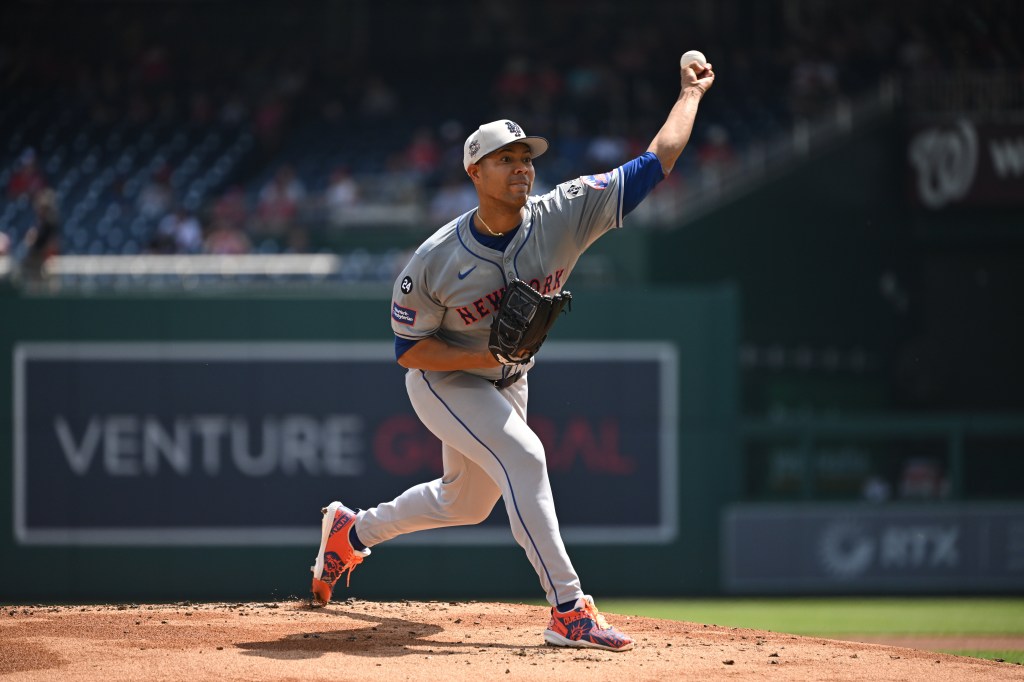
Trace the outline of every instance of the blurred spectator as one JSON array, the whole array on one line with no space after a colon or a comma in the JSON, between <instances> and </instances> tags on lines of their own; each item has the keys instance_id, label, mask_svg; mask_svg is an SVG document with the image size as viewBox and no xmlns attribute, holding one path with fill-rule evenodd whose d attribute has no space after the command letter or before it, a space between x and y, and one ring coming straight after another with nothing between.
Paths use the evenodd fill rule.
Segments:
<instances>
[{"instance_id":1,"label":"blurred spectator","mask_svg":"<svg viewBox=\"0 0 1024 682\"><path fill-rule=\"evenodd\" d=\"M47 188L38 192L34 199L35 222L24 237L25 252L21 265L24 277L29 281L41 279L46 261L60 252L60 217L56 191Z\"/></svg>"},{"instance_id":2,"label":"blurred spectator","mask_svg":"<svg viewBox=\"0 0 1024 682\"><path fill-rule=\"evenodd\" d=\"M189 123L196 126L207 126L214 120L215 114L213 103L208 93L201 91L195 91L189 95Z\"/></svg>"},{"instance_id":3,"label":"blurred spectator","mask_svg":"<svg viewBox=\"0 0 1024 682\"><path fill-rule=\"evenodd\" d=\"M564 80L560 71L550 63L542 63L536 68L534 76L533 95L528 99L530 124L531 128L550 130L554 128L556 119L559 114L561 98L564 90Z\"/></svg>"},{"instance_id":4,"label":"blurred spectator","mask_svg":"<svg viewBox=\"0 0 1024 682\"><path fill-rule=\"evenodd\" d=\"M233 227L242 228L246 225L249 215L249 210L244 187L236 184L228 188L214 203L211 209L213 223L225 223Z\"/></svg>"},{"instance_id":5,"label":"blurred spectator","mask_svg":"<svg viewBox=\"0 0 1024 682\"><path fill-rule=\"evenodd\" d=\"M414 134L412 140L405 151L406 160L410 168L415 172L425 177L431 175L437 171L441 153L440 148L432 130L426 126L420 126Z\"/></svg>"},{"instance_id":6,"label":"blurred spectator","mask_svg":"<svg viewBox=\"0 0 1024 682\"><path fill-rule=\"evenodd\" d=\"M861 492L864 499L876 503L885 502L891 499L892 495L892 485L883 477L876 474L866 478L863 484Z\"/></svg>"},{"instance_id":7,"label":"blurred spectator","mask_svg":"<svg viewBox=\"0 0 1024 682\"><path fill-rule=\"evenodd\" d=\"M360 112L364 117L372 119L386 119L391 118L398 112L398 97L395 91L378 75L374 74L369 77L360 102Z\"/></svg>"},{"instance_id":8,"label":"blurred spectator","mask_svg":"<svg viewBox=\"0 0 1024 682\"><path fill-rule=\"evenodd\" d=\"M506 62L502 71L498 76L495 85L495 91L498 106L503 109L517 106L534 95L535 88L533 79L530 72L529 60L524 55L513 55Z\"/></svg>"},{"instance_id":9,"label":"blurred spectator","mask_svg":"<svg viewBox=\"0 0 1024 682\"><path fill-rule=\"evenodd\" d=\"M434 193L429 206L429 219L431 224L438 225L446 223L477 205L477 196L472 184L461 170L449 173L441 187Z\"/></svg>"},{"instance_id":10,"label":"blurred spectator","mask_svg":"<svg viewBox=\"0 0 1024 682\"><path fill-rule=\"evenodd\" d=\"M268 159L273 157L280 149L288 109L286 101L275 94L265 94L255 113L253 123L254 133L260 145L261 150Z\"/></svg>"},{"instance_id":11,"label":"blurred spectator","mask_svg":"<svg viewBox=\"0 0 1024 682\"><path fill-rule=\"evenodd\" d=\"M628 161L629 146L626 138L610 131L606 131L592 138L586 150L586 161L593 166L595 172L600 172L595 169L607 170L618 166Z\"/></svg>"},{"instance_id":12,"label":"blurred spectator","mask_svg":"<svg viewBox=\"0 0 1024 682\"><path fill-rule=\"evenodd\" d=\"M141 216L149 220L160 220L170 211L175 202L174 190L171 184L171 167L164 165L156 171L139 193L136 203L137 210Z\"/></svg>"},{"instance_id":13,"label":"blurred spectator","mask_svg":"<svg viewBox=\"0 0 1024 682\"><path fill-rule=\"evenodd\" d=\"M463 124L455 119L448 119L439 126L441 156L438 162L438 167L443 174L447 169L462 167L463 153L463 146L466 134Z\"/></svg>"},{"instance_id":14,"label":"blurred spectator","mask_svg":"<svg viewBox=\"0 0 1024 682\"><path fill-rule=\"evenodd\" d=\"M535 93L554 101L562 96L565 85L561 72L550 63L542 63L539 68L536 75Z\"/></svg>"},{"instance_id":15,"label":"blurred spectator","mask_svg":"<svg viewBox=\"0 0 1024 682\"><path fill-rule=\"evenodd\" d=\"M252 252L252 245L250 239L239 227L223 221L216 221L207 234L203 243L203 251L208 254L219 255L242 255Z\"/></svg>"},{"instance_id":16,"label":"blurred spectator","mask_svg":"<svg viewBox=\"0 0 1024 682\"><path fill-rule=\"evenodd\" d=\"M24 195L33 196L46 187L46 180L38 167L36 151L29 147L21 155L18 168L12 174L8 183L7 192L8 198L12 200Z\"/></svg>"},{"instance_id":17,"label":"blurred spectator","mask_svg":"<svg viewBox=\"0 0 1024 682\"><path fill-rule=\"evenodd\" d=\"M909 72L921 72L939 68L940 63L927 36L927 32L922 26L909 26L908 34L897 51L897 58L901 66Z\"/></svg>"},{"instance_id":18,"label":"blurred spectator","mask_svg":"<svg viewBox=\"0 0 1024 682\"><path fill-rule=\"evenodd\" d=\"M10 249L11 241L6 232L0 231L0 256L5 256L9 255Z\"/></svg>"},{"instance_id":19,"label":"blurred spectator","mask_svg":"<svg viewBox=\"0 0 1024 682\"><path fill-rule=\"evenodd\" d=\"M414 204L419 201L422 193L422 178L408 167L403 154L396 153L388 156L386 163L386 173L391 203L395 205L405 205Z\"/></svg>"},{"instance_id":20,"label":"blurred spectator","mask_svg":"<svg viewBox=\"0 0 1024 682\"><path fill-rule=\"evenodd\" d=\"M259 195L257 209L257 219L253 229L257 234L275 237L281 237L292 227L297 217L299 208L306 195L305 188L290 165L286 164L279 167L271 180L263 186Z\"/></svg>"},{"instance_id":21,"label":"blurred spectator","mask_svg":"<svg viewBox=\"0 0 1024 682\"><path fill-rule=\"evenodd\" d=\"M170 80L172 75L172 69L170 63L170 58L166 46L155 44L147 47L141 57L138 67L138 72L142 85L149 87L157 86Z\"/></svg>"},{"instance_id":22,"label":"blurred spectator","mask_svg":"<svg viewBox=\"0 0 1024 682\"><path fill-rule=\"evenodd\" d=\"M249 113L249 109L243 96L237 91L231 91L225 96L219 112L219 118L222 123L229 125L236 125L245 121Z\"/></svg>"},{"instance_id":23,"label":"blurred spectator","mask_svg":"<svg viewBox=\"0 0 1024 682\"><path fill-rule=\"evenodd\" d=\"M823 113L829 104L834 102L839 92L839 74L837 66L828 58L816 55L802 57L793 68L790 79L790 111L798 117L811 118Z\"/></svg>"},{"instance_id":24,"label":"blurred spectator","mask_svg":"<svg viewBox=\"0 0 1024 682\"><path fill-rule=\"evenodd\" d=\"M606 70L602 69L598 61L582 59L566 73L565 83L568 102L567 110L578 119L584 132L597 132L598 128L605 126L611 118L610 105L616 90Z\"/></svg>"},{"instance_id":25,"label":"blurred spectator","mask_svg":"<svg viewBox=\"0 0 1024 682\"><path fill-rule=\"evenodd\" d=\"M172 126L176 124L180 121L179 110L179 104L177 96L173 92L165 91L160 93L157 99L156 121L158 124Z\"/></svg>"},{"instance_id":26,"label":"blurred spectator","mask_svg":"<svg viewBox=\"0 0 1024 682\"><path fill-rule=\"evenodd\" d=\"M202 228L197 218L180 204L174 211L163 218L159 223L156 234L150 246L151 252L162 254L195 254L201 251L203 244Z\"/></svg>"},{"instance_id":27,"label":"blurred spectator","mask_svg":"<svg viewBox=\"0 0 1024 682\"><path fill-rule=\"evenodd\" d=\"M699 165L702 181L706 184L718 184L724 175L734 168L738 160L734 149L731 143L728 131L723 125L713 124L708 127L704 142L699 147L697 151L697 161Z\"/></svg>"},{"instance_id":28,"label":"blurred spectator","mask_svg":"<svg viewBox=\"0 0 1024 682\"><path fill-rule=\"evenodd\" d=\"M905 499L935 499L949 497L949 482L943 474L941 467L935 460L924 457L915 457L905 463L900 482L900 496Z\"/></svg>"},{"instance_id":29,"label":"blurred spectator","mask_svg":"<svg viewBox=\"0 0 1024 682\"><path fill-rule=\"evenodd\" d=\"M127 118L129 122L135 125L141 125L150 121L154 114L152 103L142 92L135 92L128 95L127 110ZM98 102L93 112L93 119L96 124L109 123L113 115Z\"/></svg>"},{"instance_id":30,"label":"blurred spectator","mask_svg":"<svg viewBox=\"0 0 1024 682\"><path fill-rule=\"evenodd\" d=\"M324 200L328 221L335 225L343 222L346 211L356 204L359 199L360 193L359 188L348 167L343 166L335 169L331 174L328 186L325 191Z\"/></svg>"}]
</instances>

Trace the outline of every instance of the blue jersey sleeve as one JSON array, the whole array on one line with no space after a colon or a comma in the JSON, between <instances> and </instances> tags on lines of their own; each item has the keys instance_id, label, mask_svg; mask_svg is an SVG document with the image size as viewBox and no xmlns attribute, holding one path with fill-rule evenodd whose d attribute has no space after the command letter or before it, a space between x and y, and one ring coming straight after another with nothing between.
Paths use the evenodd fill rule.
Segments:
<instances>
[{"instance_id":1,"label":"blue jersey sleeve","mask_svg":"<svg viewBox=\"0 0 1024 682\"><path fill-rule=\"evenodd\" d=\"M659 159L653 152L649 151L621 166L624 187L623 200L623 215L627 214L637 207L641 202L665 176Z\"/></svg>"},{"instance_id":2,"label":"blue jersey sleeve","mask_svg":"<svg viewBox=\"0 0 1024 682\"><path fill-rule=\"evenodd\" d=\"M419 341L417 340L412 340L403 338L396 335L395 338L395 354L396 360L398 359L407 351Z\"/></svg>"}]
</instances>

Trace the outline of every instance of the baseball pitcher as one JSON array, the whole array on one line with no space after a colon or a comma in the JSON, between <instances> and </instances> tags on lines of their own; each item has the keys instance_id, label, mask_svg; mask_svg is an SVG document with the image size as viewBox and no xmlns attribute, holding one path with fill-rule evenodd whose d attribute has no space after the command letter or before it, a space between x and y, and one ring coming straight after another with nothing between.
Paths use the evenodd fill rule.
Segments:
<instances>
[{"instance_id":1,"label":"baseball pitcher","mask_svg":"<svg viewBox=\"0 0 1024 682\"><path fill-rule=\"evenodd\" d=\"M481 125L464 144L464 167L477 192L479 205L436 231L416 251L394 285L391 313L397 363L409 369L404 380L413 408L426 427L442 441L443 477L412 487L393 500L357 513L336 500L323 509L322 539L312 572L314 603L327 605L339 576L361 564L375 546L397 536L426 529L480 523L502 499L517 543L524 549L552 608L544 639L550 645L625 651L634 646L630 637L607 623L585 591L561 539L541 441L527 424L528 376L549 331L572 302L566 284L580 256L599 237L623 224L623 220L672 169L688 141L701 98L715 81L711 64L681 66L681 91L665 122L644 154L608 172L571 179L542 196L531 196L535 175L534 161L550 148L546 139L528 135L513 120L499 120Z\"/></svg>"}]
</instances>

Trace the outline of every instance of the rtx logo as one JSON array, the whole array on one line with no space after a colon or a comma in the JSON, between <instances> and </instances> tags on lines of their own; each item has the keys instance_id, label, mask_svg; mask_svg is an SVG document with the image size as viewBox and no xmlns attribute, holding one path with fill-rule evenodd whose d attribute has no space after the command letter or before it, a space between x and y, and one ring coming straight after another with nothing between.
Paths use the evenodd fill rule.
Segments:
<instances>
[{"instance_id":1,"label":"rtx logo","mask_svg":"<svg viewBox=\"0 0 1024 682\"><path fill-rule=\"evenodd\" d=\"M826 572L838 578L853 578L867 573L890 574L894 572L911 571L917 573L956 568L960 562L959 540L960 528L956 525L892 525L870 528L864 523L841 522L827 525L818 538L818 558Z\"/></svg>"},{"instance_id":2,"label":"rtx logo","mask_svg":"<svg viewBox=\"0 0 1024 682\"><path fill-rule=\"evenodd\" d=\"M959 552L958 547L959 529L956 525L944 526L921 526L894 526L886 528L881 535L880 565L884 568L933 568L954 567L959 564Z\"/></svg>"}]
</instances>

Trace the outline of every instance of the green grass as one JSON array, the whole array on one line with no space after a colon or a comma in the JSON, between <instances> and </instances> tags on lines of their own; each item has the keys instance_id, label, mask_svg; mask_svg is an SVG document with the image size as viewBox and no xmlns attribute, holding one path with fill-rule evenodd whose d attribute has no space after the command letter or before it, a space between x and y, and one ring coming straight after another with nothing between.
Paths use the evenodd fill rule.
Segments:
<instances>
[{"instance_id":1,"label":"green grass","mask_svg":"<svg viewBox=\"0 0 1024 682\"><path fill-rule=\"evenodd\" d=\"M921 634L940 635L981 634L1024 635L1024 598L926 598L801 598L797 599L711 599L707 600L669 599L601 599L598 606L605 611L736 627L743 627L798 634L824 636L846 634Z\"/></svg>"},{"instance_id":2,"label":"green grass","mask_svg":"<svg viewBox=\"0 0 1024 682\"><path fill-rule=\"evenodd\" d=\"M1006 662L1024 665L1024 651L976 650L978 649L964 650L951 650L943 649L942 652L956 655L995 660L1001 660Z\"/></svg>"},{"instance_id":3,"label":"green grass","mask_svg":"<svg viewBox=\"0 0 1024 682\"><path fill-rule=\"evenodd\" d=\"M607 612L814 636L837 638L852 635L951 635L973 636L997 635L1024 636L1024 598L811 598L773 599L599 599L598 608ZM1024 663L1024 651L955 650L948 653Z\"/></svg>"}]
</instances>

